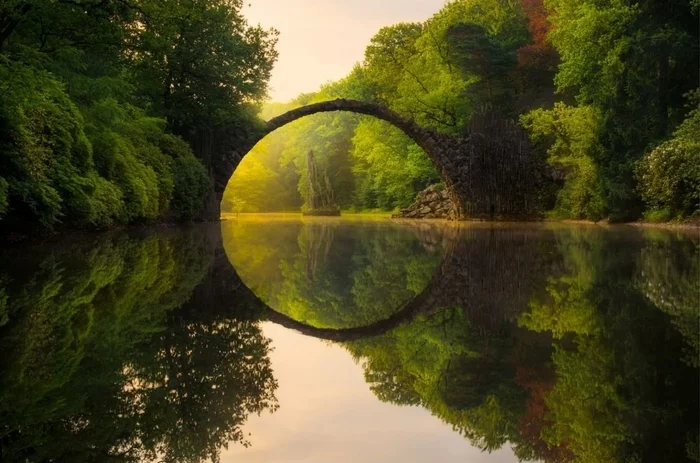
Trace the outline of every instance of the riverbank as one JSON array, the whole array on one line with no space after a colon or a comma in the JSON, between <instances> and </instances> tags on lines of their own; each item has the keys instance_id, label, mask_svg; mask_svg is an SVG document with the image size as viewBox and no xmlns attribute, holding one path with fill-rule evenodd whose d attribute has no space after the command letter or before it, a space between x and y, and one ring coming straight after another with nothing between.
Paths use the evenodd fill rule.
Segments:
<instances>
[{"instance_id":1,"label":"riverbank","mask_svg":"<svg viewBox=\"0 0 700 463\"><path fill-rule=\"evenodd\" d=\"M546 222L553 223L583 224L613 226L620 225L624 225L645 228L679 229L690 230L696 230L700 233L700 220L687 221L681 222L651 222L645 221L623 222L614 222L612 223L606 220L597 222L586 220L575 220L565 219L561 220L557 219L547 219Z\"/></svg>"},{"instance_id":2,"label":"riverbank","mask_svg":"<svg viewBox=\"0 0 700 463\"><path fill-rule=\"evenodd\" d=\"M700 230L700 219L690 220L682 222L650 222L646 221L624 222L610 222L606 220L596 222L588 220L560 219L545 219L540 221L512 221L516 222L549 223L581 224L604 226L610 226L625 225L639 227L655 228L676 229ZM442 218L430 218L426 219L420 218L398 217L393 217L394 212L390 211L373 211L347 212L343 211L340 218L357 218L388 219L406 221L415 221L455 223L472 223L490 222L486 220L478 219L449 220ZM268 213L221 213L221 220L230 220L242 217L249 218L255 217L268 218L302 218L301 212L270 212ZM507 220L496 220L495 222L512 222Z\"/></svg>"},{"instance_id":3,"label":"riverbank","mask_svg":"<svg viewBox=\"0 0 700 463\"><path fill-rule=\"evenodd\" d=\"M20 243L40 243L56 241L66 239L78 239L111 232L126 231L134 233L155 229L177 228L201 222L151 222L149 223L135 224L99 229L82 229L72 228L68 226L59 228L49 229L38 227L32 230L7 232L0 234L0 247L5 247ZM542 221L530 221L534 223L553 223L576 224L603 226L617 226L624 225L645 228L676 229L700 233L700 220L680 222L646 222L642 221L621 223L611 223L607 221L601 221L546 219ZM359 212L344 212L338 217L326 217L325 220L382 220L389 219L395 221L418 222L436 224L455 225L469 223L487 223L488 221L476 219L472 220L468 219L458 221L441 218L422 219L412 218L392 218L392 212L382 211L363 211ZM222 213L219 221L234 220L238 218L267 220L271 218L285 220L313 220L324 219L320 217L305 217L299 212L272 212L270 213ZM495 223L501 223L509 221L495 221Z\"/></svg>"}]
</instances>

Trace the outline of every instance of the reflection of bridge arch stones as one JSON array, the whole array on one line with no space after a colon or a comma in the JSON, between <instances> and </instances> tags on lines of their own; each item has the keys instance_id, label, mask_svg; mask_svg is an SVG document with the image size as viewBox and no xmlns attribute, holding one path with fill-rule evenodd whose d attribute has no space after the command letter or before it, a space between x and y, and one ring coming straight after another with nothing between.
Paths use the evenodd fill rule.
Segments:
<instances>
[{"instance_id":1,"label":"reflection of bridge arch stones","mask_svg":"<svg viewBox=\"0 0 700 463\"><path fill-rule=\"evenodd\" d=\"M272 119L259 129L248 136L247 141L233 150L215 157L212 161L212 166L217 204L221 201L226 185L243 157L263 138L274 131L303 117L326 112L343 111L372 116L388 122L398 128L423 149L435 165L450 197L455 206L456 218L478 217L483 218L532 218L537 216L539 208L535 194L538 178L537 169L529 151L527 137L523 131L515 124L488 113L475 119L470 123L467 137L447 135L419 125L412 120L378 104L353 100L338 99L300 107Z\"/></svg>"},{"instance_id":2,"label":"reflection of bridge arch stones","mask_svg":"<svg viewBox=\"0 0 700 463\"><path fill-rule=\"evenodd\" d=\"M295 320L269 307L247 288L229 262L222 245L213 263L209 275L196 290L194 298L205 304L209 309L230 311L232 306L246 315L253 314L261 320L267 320L311 337L339 342L351 341L383 335L404 324L409 323L421 314L428 315L440 310L458 308L464 310L472 328L485 334L497 331L505 324L511 324L526 307L534 293L543 289L556 257L552 252L553 234L539 228L525 227L453 227L448 236L445 256L422 292L386 318L364 326L345 328L319 328Z\"/></svg>"}]
</instances>

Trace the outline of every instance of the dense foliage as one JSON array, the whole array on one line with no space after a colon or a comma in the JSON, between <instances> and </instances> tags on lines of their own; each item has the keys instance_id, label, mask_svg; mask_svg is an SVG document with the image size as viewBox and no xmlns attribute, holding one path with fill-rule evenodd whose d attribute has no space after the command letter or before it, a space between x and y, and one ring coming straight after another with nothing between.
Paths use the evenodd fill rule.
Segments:
<instances>
[{"instance_id":1,"label":"dense foliage","mask_svg":"<svg viewBox=\"0 0 700 463\"><path fill-rule=\"evenodd\" d=\"M532 136L537 160L550 163L550 181L541 194L556 217L623 220L639 218L680 219L700 214L697 136L697 90L700 77L698 16L700 7L696 1L548 0L452 0L425 22L385 26L369 41L364 59L344 78L285 104L272 104L262 110L264 119L296 106L341 97L377 102L440 132L468 136L470 120L488 110L519 120ZM241 14L242 0L9 0L0 5L0 219L4 229L30 224L102 227L158 219L189 219L211 207L213 193L209 171L230 141L254 128L275 57L276 32L249 26ZM426 154L403 134L385 123L341 112L305 118L271 135L247 156L225 195L224 211L299 210L307 196L306 154L313 149L322 175L328 174L338 204L345 209L397 209L411 204L417 192L441 180Z\"/></svg>"},{"instance_id":2,"label":"dense foliage","mask_svg":"<svg viewBox=\"0 0 700 463\"><path fill-rule=\"evenodd\" d=\"M497 110L503 117L518 118L532 136L536 156L551 166L551 180L541 193L555 217L624 220L639 218L646 207L649 217L684 218L700 213L697 137L697 98L692 96L700 78L697 1L649 2L554 0L453 0L424 23L402 23L382 28L369 42L364 58L345 79L324 86L316 94L302 95L288 104L272 104L262 113L265 119L297 106L338 97L354 98L380 103L425 125L446 133L466 136L470 119L484 110ZM249 175L245 159L242 172L235 175L226 196L233 199L236 191L258 183L269 199L278 195L281 184L287 200L279 207L271 200L245 199L236 210L261 211L297 209L305 200L305 153L312 148L332 181L341 206L347 209L395 209L409 205L418 191L440 180L425 153L400 132L382 122L346 114L310 116L270 136L274 142L256 148L249 158L265 158L267 171ZM224 203L224 210L232 210L231 200Z\"/></svg>"},{"instance_id":3,"label":"dense foliage","mask_svg":"<svg viewBox=\"0 0 700 463\"><path fill-rule=\"evenodd\" d=\"M248 26L240 11L243 4L238 0L136 1L11 0L0 5L0 218L3 228L38 222L46 227L64 224L101 227L152 219L185 219L197 216L211 184L205 164L207 153L200 150L194 155L189 143L197 139L200 132L252 118L254 104L263 98L274 57L275 32Z\"/></svg>"},{"instance_id":4,"label":"dense foliage","mask_svg":"<svg viewBox=\"0 0 700 463\"><path fill-rule=\"evenodd\" d=\"M699 101L700 93L696 92L696 96L693 100L695 107L671 138L657 146L642 159L638 169L639 188L643 198L650 204L651 208L646 214L649 219L666 220L700 214L700 108L696 106Z\"/></svg>"},{"instance_id":5,"label":"dense foliage","mask_svg":"<svg viewBox=\"0 0 700 463\"><path fill-rule=\"evenodd\" d=\"M575 218L598 219L602 217L625 220L638 217L642 208L635 177L636 162L648 151L661 144L683 120L687 112L684 95L697 88L699 77L698 51L697 4L685 1L652 1L648 2L549 0L545 2L550 14L551 31L548 36L562 60L555 79L558 90L573 95L575 102L549 111L538 111L525 116L535 135L542 135L552 118L557 120L560 128L548 135L552 144L561 146L550 160L554 166L563 167L556 158L578 158L580 166L565 178L565 193L559 196L556 209L559 214ZM642 186L644 199L651 205L664 202L663 193ZM683 216L698 213L698 202L683 209ZM571 134L580 139L588 139L585 147L570 142ZM668 175L659 170L648 175L661 176ZM561 113L568 113L573 117L561 118ZM697 177L689 183L694 184L697 192ZM573 198L576 208L568 207Z\"/></svg>"}]
</instances>

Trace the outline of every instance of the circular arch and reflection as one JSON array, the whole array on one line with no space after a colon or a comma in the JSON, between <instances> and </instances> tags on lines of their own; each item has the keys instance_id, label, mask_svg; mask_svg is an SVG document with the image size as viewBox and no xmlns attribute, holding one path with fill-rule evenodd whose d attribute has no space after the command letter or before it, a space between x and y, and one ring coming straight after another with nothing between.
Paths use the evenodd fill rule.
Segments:
<instances>
[{"instance_id":1,"label":"circular arch and reflection","mask_svg":"<svg viewBox=\"0 0 700 463\"><path fill-rule=\"evenodd\" d=\"M418 314L432 306L435 285L442 279L450 240L446 229L435 226L387 223L382 221L352 221L332 219L305 219L288 217L272 219L248 218L223 222L222 231L224 248L229 261L241 282L263 308L266 319L309 336L336 341L349 341L383 334L412 319Z\"/></svg>"}]
</instances>

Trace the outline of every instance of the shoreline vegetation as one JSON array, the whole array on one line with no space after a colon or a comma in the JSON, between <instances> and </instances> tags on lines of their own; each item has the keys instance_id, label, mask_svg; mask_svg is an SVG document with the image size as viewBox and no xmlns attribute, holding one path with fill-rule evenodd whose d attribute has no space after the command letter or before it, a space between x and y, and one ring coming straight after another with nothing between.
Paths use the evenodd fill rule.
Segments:
<instances>
[{"instance_id":1,"label":"shoreline vegetation","mask_svg":"<svg viewBox=\"0 0 700 463\"><path fill-rule=\"evenodd\" d=\"M452 0L424 22L401 23L381 28L369 42L364 57L347 76L286 103L267 103L268 82L277 56L277 31L247 24L240 0L139 0L135 2L79 0L11 0L0 5L0 234L3 240L24 235L42 236L74 230L107 230L132 225L210 220L225 212L260 212L336 206L341 210L400 210L410 206L418 193L443 180L426 154L402 132L377 119L341 111L305 117L271 134L247 153L238 152L266 120L298 107L342 97L381 105L439 133L468 138L474 121L489 114L517 123L529 135L533 174L519 173L537 186L533 203L543 217L572 220L695 225L700 219L700 32L697 27L700 5L697 1L539 0ZM222 186L211 177L219 159L238 166L219 203Z\"/></svg>"},{"instance_id":2,"label":"shoreline vegetation","mask_svg":"<svg viewBox=\"0 0 700 463\"><path fill-rule=\"evenodd\" d=\"M142 0L130 1L108 0L11 0L0 2L0 229L8 233L39 229L105 229L152 222L188 221L206 218L214 190L210 173L211 161L232 139L258 125L259 106L266 98L269 78L276 56L277 32L248 24L242 13L242 2L235 0Z\"/></svg>"},{"instance_id":3,"label":"shoreline vegetation","mask_svg":"<svg viewBox=\"0 0 700 463\"><path fill-rule=\"evenodd\" d=\"M561 219L548 218L538 221L512 221L502 220L492 221L476 219L452 220L439 218L431 219L418 219L399 217L392 217L392 211L360 211L356 212L342 211L339 216L313 216L305 215L300 212L262 212L222 213L220 221L241 219L248 220L293 220L322 219L326 217L330 220L357 220L368 219L407 222L424 222L434 224L457 225L464 225L484 223L491 224L573 224L603 226L629 226L653 228L678 229L684 229L700 232L700 220L689 220L682 222L651 222L645 221L619 222Z\"/></svg>"}]
</instances>

